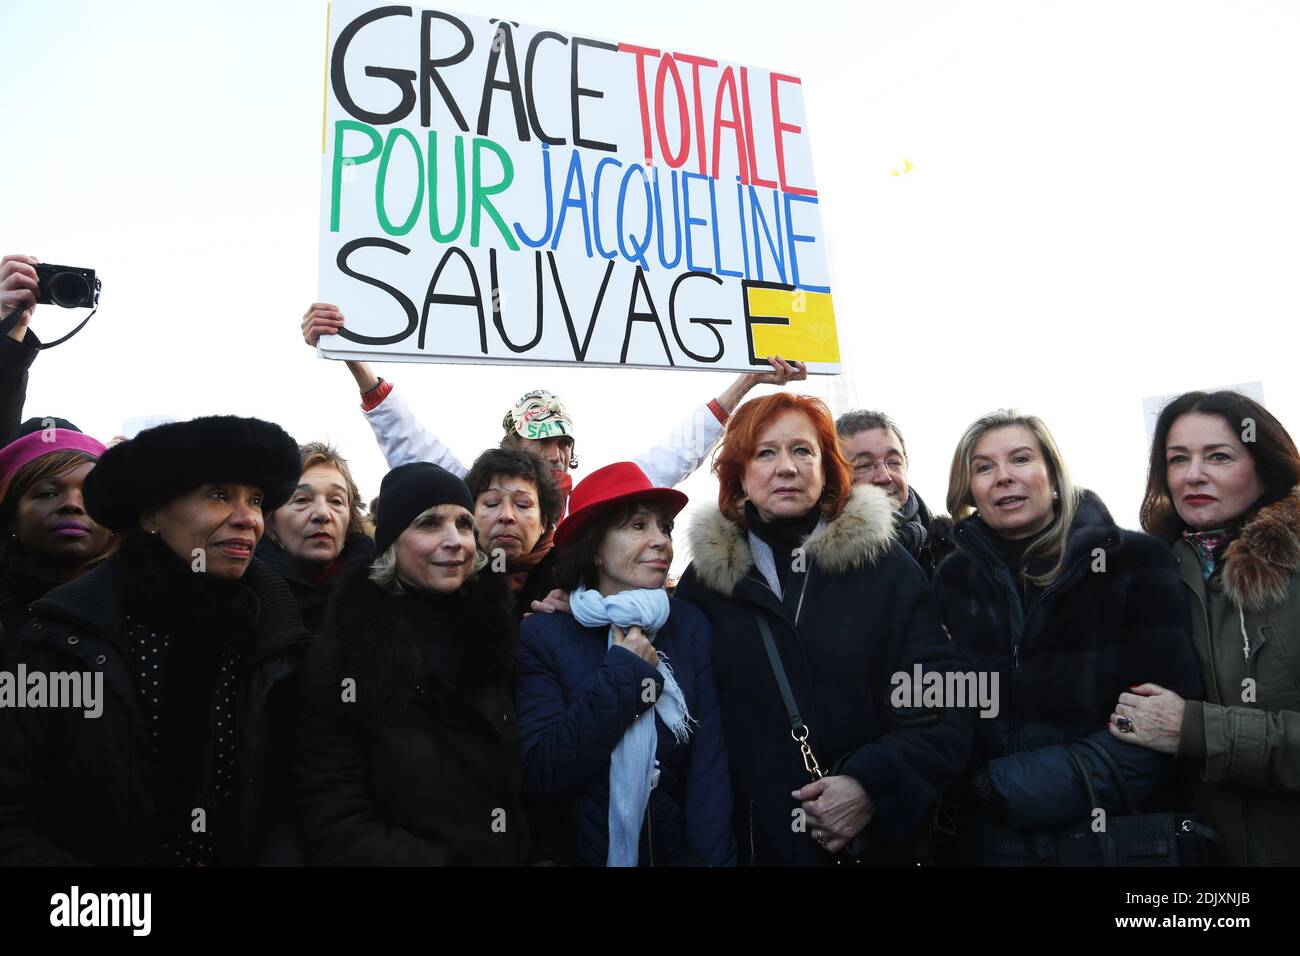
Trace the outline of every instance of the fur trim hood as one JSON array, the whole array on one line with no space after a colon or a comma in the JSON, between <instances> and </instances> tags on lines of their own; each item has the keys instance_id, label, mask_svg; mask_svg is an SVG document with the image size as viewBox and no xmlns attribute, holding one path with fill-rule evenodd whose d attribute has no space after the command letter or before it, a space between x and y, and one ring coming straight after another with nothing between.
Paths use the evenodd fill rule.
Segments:
<instances>
[{"instance_id":1,"label":"fur trim hood","mask_svg":"<svg viewBox=\"0 0 1300 956\"><path fill-rule=\"evenodd\" d=\"M873 564L889 549L894 537L893 510L888 498L880 489L867 485L858 485L853 490L842 512L807 538L803 547L820 571L827 574L840 574ZM754 565L746 530L725 516L716 506L711 506L693 521L688 531L688 539L692 552L692 564L701 583L712 590L729 595Z\"/></svg>"},{"instance_id":2,"label":"fur trim hood","mask_svg":"<svg viewBox=\"0 0 1300 956\"><path fill-rule=\"evenodd\" d=\"M1259 510L1245 525L1240 536L1226 550L1223 574L1223 588L1233 602L1244 609L1259 612L1280 605L1287 599L1291 582L1300 566L1300 485L1288 496Z\"/></svg>"}]
</instances>

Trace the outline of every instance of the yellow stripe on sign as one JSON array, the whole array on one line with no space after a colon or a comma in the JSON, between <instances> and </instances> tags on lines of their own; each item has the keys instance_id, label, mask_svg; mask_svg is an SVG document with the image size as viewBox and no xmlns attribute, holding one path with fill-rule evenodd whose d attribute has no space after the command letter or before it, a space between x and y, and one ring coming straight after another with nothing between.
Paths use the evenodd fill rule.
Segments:
<instances>
[{"instance_id":1,"label":"yellow stripe on sign","mask_svg":"<svg viewBox=\"0 0 1300 956\"><path fill-rule=\"evenodd\" d=\"M792 290L751 287L748 291L748 303L755 357L761 358L778 355L784 359L811 362L839 363L840 359L831 294L798 289ZM779 324L762 323L763 318L774 318Z\"/></svg>"},{"instance_id":2,"label":"yellow stripe on sign","mask_svg":"<svg viewBox=\"0 0 1300 956\"><path fill-rule=\"evenodd\" d=\"M324 60L323 81L322 124L322 155L326 150L327 114L328 102L329 41L330 37L330 16L332 8L332 3L327 5L326 39Z\"/></svg>"}]
</instances>

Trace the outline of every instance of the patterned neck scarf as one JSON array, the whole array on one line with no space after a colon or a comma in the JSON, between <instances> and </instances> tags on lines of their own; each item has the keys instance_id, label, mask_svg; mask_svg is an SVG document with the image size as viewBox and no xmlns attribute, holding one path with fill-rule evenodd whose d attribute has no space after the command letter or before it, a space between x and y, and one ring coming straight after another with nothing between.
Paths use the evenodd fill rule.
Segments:
<instances>
[{"instance_id":1,"label":"patterned neck scarf","mask_svg":"<svg viewBox=\"0 0 1300 956\"><path fill-rule=\"evenodd\" d=\"M1203 579L1207 581L1211 578L1218 562L1228 545L1240 535L1242 530L1238 527L1197 532L1184 530L1183 537L1196 553L1201 564Z\"/></svg>"},{"instance_id":2,"label":"patterned neck scarf","mask_svg":"<svg viewBox=\"0 0 1300 956\"><path fill-rule=\"evenodd\" d=\"M899 540L913 557L917 556L927 540L928 528L920 511L920 502L914 490L909 487L907 499L903 506L894 512L894 520Z\"/></svg>"}]
</instances>

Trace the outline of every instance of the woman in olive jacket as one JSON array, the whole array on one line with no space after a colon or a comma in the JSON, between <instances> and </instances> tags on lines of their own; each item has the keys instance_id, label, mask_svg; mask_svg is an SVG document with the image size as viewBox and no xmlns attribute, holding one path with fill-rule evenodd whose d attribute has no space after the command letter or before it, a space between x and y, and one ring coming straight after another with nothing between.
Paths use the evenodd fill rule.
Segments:
<instances>
[{"instance_id":1,"label":"woman in olive jacket","mask_svg":"<svg viewBox=\"0 0 1300 956\"><path fill-rule=\"evenodd\" d=\"M1191 612L1193 636L1206 688L1205 700L1187 700L1159 685L1143 685L1119 696L1110 730L1116 737L1152 750L1176 755L1184 765L1194 804L1219 832L1229 862L1235 865L1300 864L1300 453L1281 423L1258 403L1235 392L1192 392L1175 399L1160 415L1154 437L1142 522L1145 529L1171 542Z\"/></svg>"}]
</instances>

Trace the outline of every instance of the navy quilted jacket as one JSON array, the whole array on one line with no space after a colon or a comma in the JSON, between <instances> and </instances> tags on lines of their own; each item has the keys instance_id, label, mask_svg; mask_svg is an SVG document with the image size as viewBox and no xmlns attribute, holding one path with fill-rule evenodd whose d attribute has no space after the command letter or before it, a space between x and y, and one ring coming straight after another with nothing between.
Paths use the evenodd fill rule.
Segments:
<instances>
[{"instance_id":1,"label":"navy quilted jacket","mask_svg":"<svg viewBox=\"0 0 1300 956\"><path fill-rule=\"evenodd\" d=\"M561 863L602 866L607 859L610 756L631 722L652 705L663 685L658 671L624 647L607 647L608 629L584 627L566 613L532 615L522 623L517 708L523 760L523 788L535 833L535 855ZM735 847L731 829L732 797L716 687L712 678L710 626L697 607L673 599L669 621L655 637L656 650L670 662L691 716L699 722L683 746L656 714L658 777L642 829L639 859L641 865L735 865ZM656 684L655 695L644 694L647 678Z\"/></svg>"}]
</instances>

